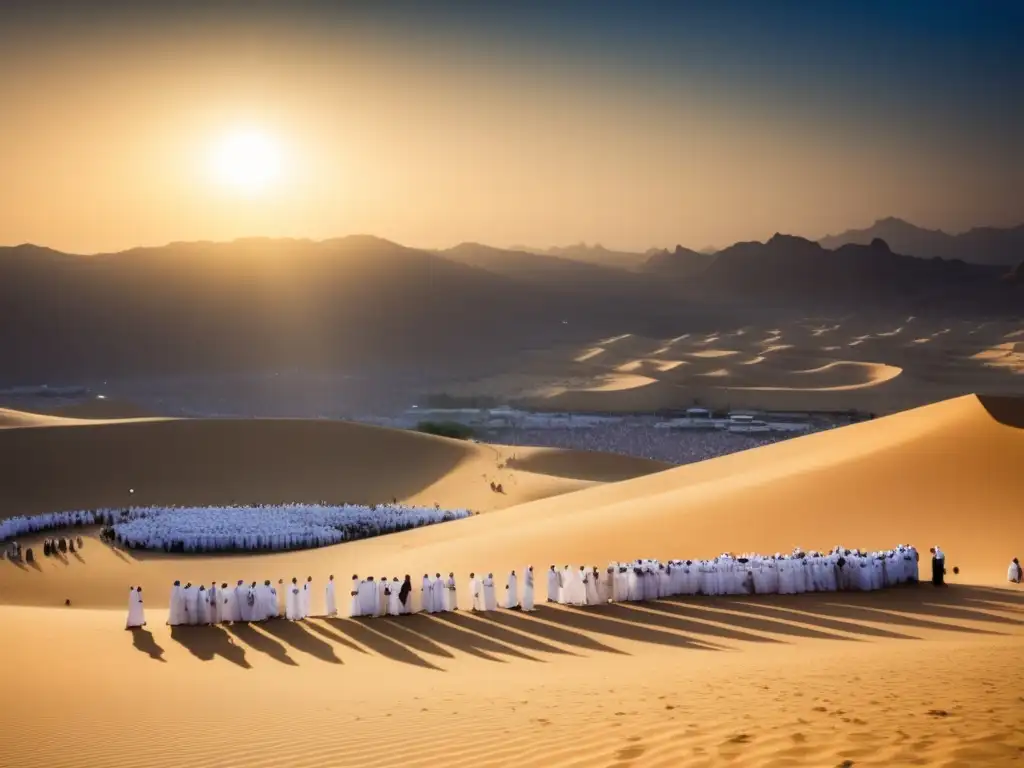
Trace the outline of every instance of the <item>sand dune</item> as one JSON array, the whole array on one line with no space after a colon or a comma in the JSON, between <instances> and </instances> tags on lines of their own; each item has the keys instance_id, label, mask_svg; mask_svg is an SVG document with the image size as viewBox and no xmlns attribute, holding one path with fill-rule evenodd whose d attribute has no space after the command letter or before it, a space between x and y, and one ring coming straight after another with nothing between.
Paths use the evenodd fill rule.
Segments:
<instances>
[{"instance_id":1,"label":"sand dune","mask_svg":"<svg viewBox=\"0 0 1024 768\"><path fill-rule=\"evenodd\" d=\"M530 408L620 412L687 408L696 402L706 407L781 410L851 410L890 413L973 392L1024 397L1024 379L1014 375L1024 371L1020 342L1013 341L1018 322L966 323L907 318L899 325L846 318L827 322L812 318L771 329L745 328L743 333L683 334L667 341L626 334L601 347L601 353L551 350L536 369L519 370L514 376L493 376L480 386L490 396L505 397ZM474 394L473 386L462 394Z\"/></svg>"},{"instance_id":2,"label":"sand dune","mask_svg":"<svg viewBox=\"0 0 1024 768\"><path fill-rule=\"evenodd\" d=\"M266 765L315 766L646 765L1011 765L1021 756L1019 643L1024 635L1024 593L975 585L1002 581L1006 562L1024 535L1018 500L1024 496L1024 409L1018 401L967 397L686 467L520 504L462 521L329 548L246 558L117 553L91 537L77 556L20 567L0 561L0 621L5 629L0 675L17 695L17 705L5 709L5 758L13 764L191 766ZM164 627L167 586L174 577L199 581L312 575L320 587L328 574L458 571L586 562L624 556L711 555L723 549L889 544L899 541L942 544L962 572L947 591L925 586L879 593L749 598L693 598L585 609L541 607L535 614L452 614L360 621L329 619L211 628ZM69 498L110 485L105 469L147 446L153 459L198 497L220 491L184 461L220 463L230 486L246 463L225 448L243 445L256 428L295 450L301 442L311 471L288 486L298 461L275 477L282 493L306 485L341 492L318 476L341 465L346 480L364 492L443 486L450 501L467 505L477 490L476 470L492 465L502 450L417 435L330 422L165 422L9 430L0 435L4 464L24 462L40 477L40 444L88 466L94 487L81 471L62 492ZM585 454L519 449L509 471L516 476L589 482L648 472L653 465ZM127 584L144 584L150 628L137 634L121 631ZM283 458L266 439L246 457L263 474ZM252 477L254 492L268 488L263 478Z\"/></svg>"},{"instance_id":3,"label":"sand dune","mask_svg":"<svg viewBox=\"0 0 1024 768\"><path fill-rule=\"evenodd\" d=\"M287 501L384 502L394 498L410 502L488 510L579 488L591 481L578 478L598 475L581 466L576 473L561 477L551 470L538 473L499 468L511 452L501 447L450 440L413 432L326 420L185 419L96 423L83 422L43 429L11 429L0 433L0 515L27 514L53 510L138 504L277 503ZM622 467L615 479L663 465L621 457ZM570 452L562 461L566 469L589 459L585 454ZM551 451L542 451L536 466L555 460ZM518 448L516 455L528 461L534 449ZM502 483L505 494L493 494L489 482Z\"/></svg>"}]
</instances>

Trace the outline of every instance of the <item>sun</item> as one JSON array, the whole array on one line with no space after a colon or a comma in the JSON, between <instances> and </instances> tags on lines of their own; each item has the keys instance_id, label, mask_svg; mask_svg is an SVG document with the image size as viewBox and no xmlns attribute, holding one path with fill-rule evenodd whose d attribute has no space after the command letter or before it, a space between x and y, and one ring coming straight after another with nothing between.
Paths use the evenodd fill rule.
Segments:
<instances>
[{"instance_id":1,"label":"sun","mask_svg":"<svg viewBox=\"0 0 1024 768\"><path fill-rule=\"evenodd\" d=\"M260 130L247 128L226 133L213 143L210 154L210 171L215 182L238 193L247 194L258 194L271 188L280 178L282 170L282 152L279 142L271 135Z\"/></svg>"}]
</instances>

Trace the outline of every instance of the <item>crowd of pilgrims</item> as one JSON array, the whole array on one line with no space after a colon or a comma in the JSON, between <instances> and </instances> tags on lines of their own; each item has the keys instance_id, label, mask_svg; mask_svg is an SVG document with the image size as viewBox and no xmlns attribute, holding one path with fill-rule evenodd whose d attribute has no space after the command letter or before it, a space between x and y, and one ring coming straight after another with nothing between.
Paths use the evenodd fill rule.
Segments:
<instances>
[{"instance_id":1,"label":"crowd of pilgrims","mask_svg":"<svg viewBox=\"0 0 1024 768\"><path fill-rule=\"evenodd\" d=\"M412 507L395 503L379 505L350 505L306 504L186 507L132 507L121 509L84 510L15 517L0 521L0 540L31 533L62 528L101 525L100 539L130 549L155 549L172 552L276 551L319 547L469 517L469 510L442 510L438 507Z\"/></svg>"},{"instance_id":2,"label":"crowd of pilgrims","mask_svg":"<svg viewBox=\"0 0 1024 768\"><path fill-rule=\"evenodd\" d=\"M828 552L794 550L792 554L733 556L727 553L710 560L641 560L609 564L604 570L594 567L551 566L546 575L547 601L576 606L652 600L681 595L725 595L798 594L807 592L870 591L919 581L919 555L911 545L900 545L888 551L868 552L837 547ZM172 625L265 621L277 618L300 620L311 616L315 589L311 576L304 581L250 583L198 585L173 583L168 621ZM458 586L453 572L444 577L440 573L426 574L415 588L411 577L352 577L345 614L350 617L394 616L419 612L434 613L458 610ZM535 603L534 568L528 565L521 576L512 570L501 585L492 574L470 574L466 586L472 611L505 609L533 611ZM141 587L130 589L128 628L145 625ZM324 616L340 615L333 574L324 587ZM942 583L945 557L937 546L933 549L932 582Z\"/></svg>"}]
</instances>

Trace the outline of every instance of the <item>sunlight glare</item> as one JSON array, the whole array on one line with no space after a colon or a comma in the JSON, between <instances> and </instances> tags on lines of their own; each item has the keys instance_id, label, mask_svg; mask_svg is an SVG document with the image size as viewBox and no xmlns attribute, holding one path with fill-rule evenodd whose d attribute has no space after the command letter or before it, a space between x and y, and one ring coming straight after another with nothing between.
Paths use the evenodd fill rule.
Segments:
<instances>
[{"instance_id":1,"label":"sunlight glare","mask_svg":"<svg viewBox=\"0 0 1024 768\"><path fill-rule=\"evenodd\" d=\"M282 155L280 146L271 135L253 129L246 129L225 134L213 145L210 158L211 171L216 182L237 192L251 194L263 192L280 178L282 167Z\"/></svg>"}]
</instances>

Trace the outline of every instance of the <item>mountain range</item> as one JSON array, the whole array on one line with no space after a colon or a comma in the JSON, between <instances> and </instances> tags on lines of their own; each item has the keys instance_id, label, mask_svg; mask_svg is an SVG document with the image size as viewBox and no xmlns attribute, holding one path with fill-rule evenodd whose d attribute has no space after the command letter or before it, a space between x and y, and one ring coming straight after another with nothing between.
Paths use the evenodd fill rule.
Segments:
<instances>
[{"instance_id":1,"label":"mountain range","mask_svg":"<svg viewBox=\"0 0 1024 768\"><path fill-rule=\"evenodd\" d=\"M876 238L884 239L894 251L900 253L925 258L958 259L969 263L1011 266L1024 260L1024 224L1011 228L980 227L955 235L938 230L927 230L900 219L891 217L879 220L866 229L848 230L840 234L827 236L818 241L824 248L835 249L849 244L866 245Z\"/></svg>"},{"instance_id":2,"label":"mountain range","mask_svg":"<svg viewBox=\"0 0 1024 768\"><path fill-rule=\"evenodd\" d=\"M321 241L254 238L221 243L194 242L87 256L67 254L30 244L0 249L0 378L12 384L74 376L300 367L405 366L420 370L475 365L523 350L629 332L654 337L740 325L787 313L860 310L975 315L1020 314L1024 304L1020 269L900 255L879 238L867 245L847 244L833 250L803 238L777 234L766 242L739 243L712 255L681 248L649 252L635 266L612 266L578 258L468 243L435 253L368 236L354 236Z\"/></svg>"}]
</instances>

